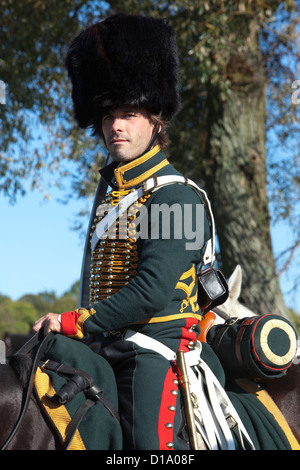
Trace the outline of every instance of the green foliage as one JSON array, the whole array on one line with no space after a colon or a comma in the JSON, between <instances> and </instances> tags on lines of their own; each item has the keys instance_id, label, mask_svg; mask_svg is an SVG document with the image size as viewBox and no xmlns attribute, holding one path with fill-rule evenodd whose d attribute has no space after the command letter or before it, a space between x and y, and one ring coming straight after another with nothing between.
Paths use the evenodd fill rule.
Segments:
<instances>
[{"instance_id":1,"label":"green foliage","mask_svg":"<svg viewBox=\"0 0 300 470\"><path fill-rule=\"evenodd\" d=\"M0 303L0 334L4 334L6 332L23 333L28 332L29 326L33 324L33 323L37 317L37 311L33 305L27 302L24 302L19 300L14 302L10 299L6 299Z\"/></svg>"},{"instance_id":2,"label":"green foliage","mask_svg":"<svg viewBox=\"0 0 300 470\"><path fill-rule=\"evenodd\" d=\"M258 69L267 74L263 79L269 82L268 128L276 128L284 142L291 139L291 130L296 133L295 118L297 107L290 107L291 83L294 72L292 62L297 56L298 1L274 2L214 0L129 0L124 7L123 0L105 2L94 0L51 0L44 2L37 0L0 0L1 18L0 41L0 79L6 83L7 104L0 106L0 189L14 201L19 193L23 194L28 187L38 188L50 197L45 175L53 174L52 183L63 188L67 177L72 180L72 196L84 197L94 192L99 168L104 161L100 142L96 143L87 133L79 130L72 116L70 85L66 76L64 61L69 41L80 29L112 12L125 11L129 13L148 14L166 18L174 28L177 36L181 65L181 90L183 107L170 132L170 155L179 168L198 180L210 169L205 157L207 137L208 91L214 90L220 100L225 100L232 88L248 86ZM285 185L278 161L269 161L269 189L281 216L293 219L290 198L296 192L299 196L299 185L296 178L298 165L290 164L293 176L288 179L293 184ZM182 163L183 151L188 157Z\"/></svg>"},{"instance_id":3,"label":"green foliage","mask_svg":"<svg viewBox=\"0 0 300 470\"><path fill-rule=\"evenodd\" d=\"M22 334L26 334L30 332L33 324L37 319L49 312L57 313L61 313L65 311L74 310L77 306L79 287L79 281L71 286L70 290L64 293L61 297L57 297L54 292L43 292L35 295L33 294L26 294L16 301L12 301L9 297L0 295L0 339L7 333Z\"/></svg>"},{"instance_id":4,"label":"green foliage","mask_svg":"<svg viewBox=\"0 0 300 470\"><path fill-rule=\"evenodd\" d=\"M123 0L104 2L93 0L51 0L44 2L37 0L1 0L0 59L0 79L6 83L7 104L0 106L0 187L12 200L26 189L25 180L47 193L42 175L54 172L56 184L70 174L69 160L77 164L72 174L75 191L81 197L93 191L95 186L95 172L102 163L101 146L96 152L94 140L78 129L72 117L72 108L69 84L64 67L64 60L70 40L81 28L103 17L106 13L124 11L131 13L148 14L167 18L176 31L180 53L183 111L176 122L177 132L172 134L172 142L176 148L188 147L192 160L199 159L199 145L205 141L205 119L207 87L217 87L220 99L225 99L232 85L248 82L252 67L256 68L258 41L258 36L265 25L269 28L273 20L273 15L280 3L291 8L298 2L263 2L259 1L181 0L166 1L130 0L124 5ZM273 30L272 35L281 46L281 55L285 54L282 43L290 50L290 42L280 40ZM252 54L252 65L244 59ZM266 48L266 58L272 56L270 49ZM265 33L264 44L268 43L269 35ZM180 150L174 157L179 160ZM295 28L291 28L290 38ZM196 168L199 162L193 162ZM278 76L274 70L273 77ZM192 136L188 135L192 128Z\"/></svg>"},{"instance_id":5,"label":"green foliage","mask_svg":"<svg viewBox=\"0 0 300 470\"><path fill-rule=\"evenodd\" d=\"M70 39L80 30L82 9L86 20L92 12L95 3L100 2L73 0L50 0L46 2L38 0L0 0L1 23L0 34L0 79L6 84L6 103L0 107L0 189L14 202L18 194L23 195L28 188L38 188L47 195L47 184L42 175L54 174L58 187L60 179L69 175L67 160L78 161L78 165L81 170L81 180L84 173L87 180L90 175L83 156L94 146L94 142L77 129L72 116L71 93L64 66L64 60ZM97 10L103 11L103 6Z\"/></svg>"}]
</instances>

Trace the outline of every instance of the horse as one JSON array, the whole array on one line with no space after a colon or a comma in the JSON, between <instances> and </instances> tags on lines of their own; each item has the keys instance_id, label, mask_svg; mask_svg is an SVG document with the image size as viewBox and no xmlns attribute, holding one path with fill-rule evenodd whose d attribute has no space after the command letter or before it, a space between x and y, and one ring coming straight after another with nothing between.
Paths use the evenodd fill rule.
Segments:
<instances>
[{"instance_id":1,"label":"horse","mask_svg":"<svg viewBox=\"0 0 300 470\"><path fill-rule=\"evenodd\" d=\"M296 438L300 443L300 422L299 418L300 414L300 349L298 341L298 346L296 356L293 363L287 371L287 373L282 377L274 379L264 379L256 380L256 387L266 390L279 409L282 413ZM242 269L238 264L228 280L229 294L228 298L224 303L212 310L216 315L215 324L222 324L226 318L236 318L240 319L252 317L258 315L240 302L239 299L242 287ZM245 381L235 381L238 383L243 383L245 386Z\"/></svg>"},{"instance_id":2,"label":"horse","mask_svg":"<svg viewBox=\"0 0 300 470\"><path fill-rule=\"evenodd\" d=\"M32 361L29 357L21 355L8 358L6 364L0 364L0 409L1 417L0 446L2 446L15 426L22 409L24 394L28 379ZM34 395L31 395L27 411L16 435L6 448L8 450L57 450L61 447L55 434L47 423Z\"/></svg>"},{"instance_id":3,"label":"horse","mask_svg":"<svg viewBox=\"0 0 300 470\"><path fill-rule=\"evenodd\" d=\"M32 361L28 356L14 355L7 359L6 364L0 364L0 412L1 416L0 443L0 448L9 436L15 425L21 412L24 399L24 393L32 365ZM57 450L62 449L62 445L53 429L44 415L34 394L30 398L28 408L16 435L5 449L10 450ZM272 398L285 418L296 439L300 442L299 406L300 402L300 371L298 357L295 362L288 370L284 377L270 380L265 379L253 384L266 390ZM241 288L242 279L240 266L238 266L228 281L229 289L229 299L215 310L220 316L219 322L221 323L229 316L243 318L255 315L251 310L241 305L238 299Z\"/></svg>"},{"instance_id":4,"label":"horse","mask_svg":"<svg viewBox=\"0 0 300 470\"><path fill-rule=\"evenodd\" d=\"M2 339L5 345L7 353L7 355L12 355L15 353L31 338L32 334L30 333L24 334L20 334L10 333L6 332L3 337Z\"/></svg>"},{"instance_id":5,"label":"horse","mask_svg":"<svg viewBox=\"0 0 300 470\"><path fill-rule=\"evenodd\" d=\"M235 268L233 272L227 281L229 291L227 300L222 304L217 307L213 308L213 312L217 314L216 320L216 324L224 323L224 319L231 318L238 318L238 319L251 317L258 315L250 309L239 301L240 296L242 287L242 267L238 264Z\"/></svg>"}]
</instances>

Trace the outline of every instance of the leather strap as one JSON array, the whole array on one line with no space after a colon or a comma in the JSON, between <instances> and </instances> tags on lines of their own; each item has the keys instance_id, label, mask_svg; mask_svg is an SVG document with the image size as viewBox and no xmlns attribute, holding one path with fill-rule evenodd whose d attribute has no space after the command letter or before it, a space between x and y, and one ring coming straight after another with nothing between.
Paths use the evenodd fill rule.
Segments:
<instances>
[{"instance_id":1,"label":"leather strap","mask_svg":"<svg viewBox=\"0 0 300 470\"><path fill-rule=\"evenodd\" d=\"M94 400L88 399L80 406L73 417L71 422L69 426L68 433L64 442L63 446L64 450L68 450L70 445L77 430L84 416L89 409L97 403Z\"/></svg>"},{"instance_id":2,"label":"leather strap","mask_svg":"<svg viewBox=\"0 0 300 470\"><path fill-rule=\"evenodd\" d=\"M43 332L40 330L32 336L15 354L16 355L25 355L32 351L32 350L38 343L38 342L42 340L43 336Z\"/></svg>"},{"instance_id":3,"label":"leather strap","mask_svg":"<svg viewBox=\"0 0 300 470\"><path fill-rule=\"evenodd\" d=\"M120 422L119 414L110 400L105 397L102 389L95 384L93 378L85 372L48 359L42 366L42 368L56 373L60 376L65 377L70 380L52 397L48 396L55 403L65 404L73 399L74 395L82 391L84 392L86 399L78 409L74 415L70 424L66 438L63 445L64 450L68 449L77 430L85 414L91 407L100 402L109 412L113 418Z\"/></svg>"},{"instance_id":4,"label":"leather strap","mask_svg":"<svg viewBox=\"0 0 300 470\"><path fill-rule=\"evenodd\" d=\"M211 343L211 346L217 355L218 355L220 345L225 334L229 327L233 324L239 319L235 317L231 318L230 318L225 321L224 324L220 325L218 333L215 335Z\"/></svg>"},{"instance_id":5,"label":"leather strap","mask_svg":"<svg viewBox=\"0 0 300 470\"><path fill-rule=\"evenodd\" d=\"M244 363L241 352L241 346L242 340L246 331L246 328L253 324L257 317L251 317L253 318L248 318L243 321L238 331L235 344L235 351L236 357L241 368L246 372L248 376L250 375Z\"/></svg>"},{"instance_id":6,"label":"leather strap","mask_svg":"<svg viewBox=\"0 0 300 470\"><path fill-rule=\"evenodd\" d=\"M1 450L5 450L16 434L23 419L28 408L28 407L33 389L36 371L42 357L51 339L52 339L53 333L51 332L45 337L40 344L33 361L31 372L26 391L24 404L18 419L12 431L6 441L2 446ZM24 354L31 351L32 347L37 344L40 339L42 333L41 330L33 336L16 354L17 355Z\"/></svg>"}]
</instances>

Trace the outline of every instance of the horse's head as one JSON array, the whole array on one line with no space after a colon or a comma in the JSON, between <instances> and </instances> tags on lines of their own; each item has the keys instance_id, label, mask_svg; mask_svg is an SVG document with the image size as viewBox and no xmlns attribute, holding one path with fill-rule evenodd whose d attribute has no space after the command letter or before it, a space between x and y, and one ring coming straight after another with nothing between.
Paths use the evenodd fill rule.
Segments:
<instances>
[{"instance_id":1,"label":"horse's head","mask_svg":"<svg viewBox=\"0 0 300 470\"><path fill-rule=\"evenodd\" d=\"M242 270L240 265L237 265L227 282L228 283L229 293L228 299L221 305L212 310L221 316L230 317L235 317L240 318L251 317L256 315L256 313L252 311L238 301L241 292L242 282Z\"/></svg>"}]
</instances>

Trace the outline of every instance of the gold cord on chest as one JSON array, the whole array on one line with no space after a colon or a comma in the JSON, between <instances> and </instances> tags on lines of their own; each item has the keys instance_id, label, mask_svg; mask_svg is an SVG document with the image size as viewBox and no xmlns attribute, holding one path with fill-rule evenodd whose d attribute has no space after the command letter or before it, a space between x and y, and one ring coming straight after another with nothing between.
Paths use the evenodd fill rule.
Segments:
<instances>
[{"instance_id":1,"label":"gold cord on chest","mask_svg":"<svg viewBox=\"0 0 300 470\"><path fill-rule=\"evenodd\" d=\"M135 220L140 207L151 195L146 195L141 198L132 206L128 212L126 221L127 225L126 237L124 237L124 227L122 227L122 239L120 235L120 228L118 219L116 222L115 233L104 239L100 240L92 254L91 260L90 283L90 305L107 298L116 293L137 275L138 263L138 249L136 236L136 227ZM108 194L102 204L113 207L125 196L133 190L113 191ZM98 223L107 214L107 210L104 214L95 217L90 236L92 237Z\"/></svg>"}]
</instances>

